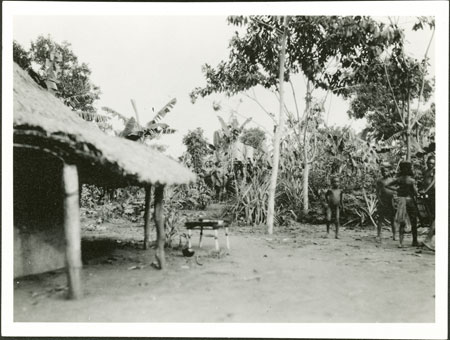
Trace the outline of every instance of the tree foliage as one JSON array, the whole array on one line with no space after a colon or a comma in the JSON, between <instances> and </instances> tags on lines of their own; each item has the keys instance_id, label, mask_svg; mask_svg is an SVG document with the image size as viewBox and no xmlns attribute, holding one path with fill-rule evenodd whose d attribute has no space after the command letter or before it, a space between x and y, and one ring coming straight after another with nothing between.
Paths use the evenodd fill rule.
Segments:
<instances>
[{"instance_id":1,"label":"tree foliage","mask_svg":"<svg viewBox=\"0 0 450 340\"><path fill-rule=\"evenodd\" d=\"M251 146L257 150L262 150L264 142L265 142L266 136L265 132L261 129L257 127L253 127L255 128L244 129L240 138L242 142L243 143Z\"/></svg>"},{"instance_id":2,"label":"tree foliage","mask_svg":"<svg viewBox=\"0 0 450 340\"><path fill-rule=\"evenodd\" d=\"M401 118L400 116L406 109L408 98L412 99L417 98L421 92L423 77L427 77L427 71L428 61L419 61L405 55L402 46L398 46L392 52L390 56L383 61L375 60L366 71L364 82L359 86L348 92L352 99L349 114L355 118L361 118L366 116L366 114L379 114L392 116L397 115L397 118ZM433 89L431 79L425 79L422 96L424 97L425 101L429 99Z\"/></svg>"},{"instance_id":3,"label":"tree foliage","mask_svg":"<svg viewBox=\"0 0 450 340\"><path fill-rule=\"evenodd\" d=\"M366 117L369 124L368 130L375 139L380 140L405 139L407 147L406 154L409 155L410 144L417 144L417 136L423 128L423 124L428 124L429 120L425 117L427 110L419 110L419 103L416 109L411 107L414 101L428 101L433 92L433 79L429 78L428 68L429 62L426 51L424 59L420 61L407 55L404 50L403 41L401 40L395 43L392 49L382 58L375 59L368 65L368 69L364 71L364 76L361 76L361 85L350 90L347 95L351 98L350 108L348 112L351 117L358 118ZM419 17L418 22L414 25L413 30L421 29L425 23L434 29L434 20L424 17ZM415 130L416 140L411 140L409 136L414 134Z\"/></svg>"},{"instance_id":4,"label":"tree foliage","mask_svg":"<svg viewBox=\"0 0 450 340\"><path fill-rule=\"evenodd\" d=\"M13 60L23 69L28 71L30 69L31 65L31 58L29 54L18 42L14 40L13 43Z\"/></svg>"},{"instance_id":5,"label":"tree foliage","mask_svg":"<svg viewBox=\"0 0 450 340\"><path fill-rule=\"evenodd\" d=\"M203 130L201 128L197 128L194 130L190 130L183 138L183 144L187 147L187 152L190 156L191 161L191 165L194 171L194 172L198 174L202 172L203 160L205 156L211 153L211 150L208 146L209 144L203 134Z\"/></svg>"},{"instance_id":6,"label":"tree foliage","mask_svg":"<svg viewBox=\"0 0 450 340\"><path fill-rule=\"evenodd\" d=\"M289 81L292 75L302 72L316 87L333 90L337 94L346 94L346 88L358 83L373 60L378 58L385 50L395 42L403 39L404 33L398 28L376 21L369 17L355 16L342 17L334 16L295 16L289 21L284 80ZM202 69L206 79L206 86L194 89L191 93L192 101L215 92L222 92L230 96L249 89L257 85L273 90L277 90L277 78L280 44L281 20L274 16L252 16L248 17L228 17L228 23L235 25L245 25L246 31L242 37L237 31L229 43L229 59L221 62L214 68L206 63Z\"/></svg>"},{"instance_id":7,"label":"tree foliage","mask_svg":"<svg viewBox=\"0 0 450 340\"><path fill-rule=\"evenodd\" d=\"M38 74L44 79L51 79L57 84L56 95L61 98L70 107L74 110L89 113L96 112L93 104L95 100L99 99L100 91L99 87L93 84L90 79L91 71L88 65L84 62L80 63L77 57L71 49L71 44L65 41L61 44L57 43L49 36L39 36L36 40L31 42L31 47L28 53L30 59L37 67Z\"/></svg>"}]
</instances>

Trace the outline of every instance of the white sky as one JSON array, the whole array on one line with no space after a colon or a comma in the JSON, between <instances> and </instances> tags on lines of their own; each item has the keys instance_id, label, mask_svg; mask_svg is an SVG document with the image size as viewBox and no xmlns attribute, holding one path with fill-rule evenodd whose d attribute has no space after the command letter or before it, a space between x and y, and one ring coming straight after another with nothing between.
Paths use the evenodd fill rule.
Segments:
<instances>
[{"instance_id":1,"label":"white sky","mask_svg":"<svg viewBox=\"0 0 450 340\"><path fill-rule=\"evenodd\" d=\"M177 97L177 104L164 120L178 131L175 135L162 137L157 143L169 145L168 153L178 157L184 149L181 140L188 130L201 126L205 131L206 136L211 142L213 131L220 127L217 117L218 113L227 121L230 109L238 107L239 99L243 99L238 111L247 117L253 117L254 122L247 127L261 125L272 131L272 122L257 104L240 95L229 99L219 95L213 95L197 101L194 105L190 103L189 92L196 87L206 84L200 67L205 63L215 66L228 56L228 43L237 27L227 25L225 16L119 16L47 16L29 15L13 17L13 37L28 50L31 39L35 40L39 35L51 35L54 40L60 43L65 40L71 43L74 53L79 57L79 61L86 62L92 70L92 82L101 88L102 94L96 106L108 106L127 116L134 114L129 99L135 98L140 112L141 124L153 118L152 107L157 111L173 97ZM330 96L325 106L328 112L328 125L351 125L358 130L365 126L364 120L351 121L346 114L348 103L335 96ZM418 32L410 31L415 17L401 17L400 22L407 29L408 51L417 58L422 58L431 35L428 29ZM256 91L259 100L273 113L278 113L278 104L274 96L262 88ZM301 111L305 92L303 79L295 78L295 83ZM223 106L222 112L213 112L212 107L212 100L219 100ZM287 104L292 104L290 88L286 87ZM434 43L429 53L434 67ZM322 97L325 93L317 90L317 96Z\"/></svg>"}]
</instances>

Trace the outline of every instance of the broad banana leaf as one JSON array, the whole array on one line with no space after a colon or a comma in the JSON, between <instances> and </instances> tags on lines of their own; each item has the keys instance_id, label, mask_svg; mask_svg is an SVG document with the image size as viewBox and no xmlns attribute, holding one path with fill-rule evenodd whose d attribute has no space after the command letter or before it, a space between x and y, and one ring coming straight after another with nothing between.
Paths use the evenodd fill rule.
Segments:
<instances>
[{"instance_id":1,"label":"broad banana leaf","mask_svg":"<svg viewBox=\"0 0 450 340\"><path fill-rule=\"evenodd\" d=\"M215 131L213 135L213 143L216 148L219 148L222 143L222 139L221 132L219 131Z\"/></svg>"},{"instance_id":2,"label":"broad banana leaf","mask_svg":"<svg viewBox=\"0 0 450 340\"><path fill-rule=\"evenodd\" d=\"M222 118L223 117L217 116L221 124L222 129L225 135L225 136L229 137L231 136L231 132L227 125Z\"/></svg>"},{"instance_id":3,"label":"broad banana leaf","mask_svg":"<svg viewBox=\"0 0 450 340\"><path fill-rule=\"evenodd\" d=\"M151 123L153 124L148 123L146 127L146 128L150 130L154 130L159 128L166 129L170 126L169 125L165 123Z\"/></svg>"},{"instance_id":4,"label":"broad banana leaf","mask_svg":"<svg viewBox=\"0 0 450 340\"><path fill-rule=\"evenodd\" d=\"M166 114L173 108L177 101L176 98L172 98L162 109L161 108L158 112L154 117L148 124L147 122L147 128L149 128L149 125L153 124L165 117Z\"/></svg>"},{"instance_id":5,"label":"broad banana leaf","mask_svg":"<svg viewBox=\"0 0 450 340\"><path fill-rule=\"evenodd\" d=\"M148 134L158 133L169 134L176 132L176 130L169 127L169 125L165 123L154 123L152 124L147 124L147 129Z\"/></svg>"},{"instance_id":6,"label":"broad banana leaf","mask_svg":"<svg viewBox=\"0 0 450 340\"><path fill-rule=\"evenodd\" d=\"M239 124L237 119L235 118L237 117L233 117L232 121L231 119L231 123L230 125L232 129L237 129L239 128Z\"/></svg>"},{"instance_id":7,"label":"broad banana leaf","mask_svg":"<svg viewBox=\"0 0 450 340\"><path fill-rule=\"evenodd\" d=\"M163 130L162 133L167 134L172 134L176 132L178 130L171 128L167 128Z\"/></svg>"},{"instance_id":8,"label":"broad banana leaf","mask_svg":"<svg viewBox=\"0 0 450 340\"><path fill-rule=\"evenodd\" d=\"M242 132L244 128L252 119L251 116L250 118L247 118L241 126L240 129Z\"/></svg>"}]
</instances>

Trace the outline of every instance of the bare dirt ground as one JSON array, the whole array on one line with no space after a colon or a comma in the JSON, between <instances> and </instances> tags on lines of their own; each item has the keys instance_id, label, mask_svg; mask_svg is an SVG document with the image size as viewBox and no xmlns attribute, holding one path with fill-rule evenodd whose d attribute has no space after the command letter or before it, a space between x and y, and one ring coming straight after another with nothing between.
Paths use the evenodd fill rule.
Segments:
<instances>
[{"instance_id":1,"label":"bare dirt ground","mask_svg":"<svg viewBox=\"0 0 450 340\"><path fill-rule=\"evenodd\" d=\"M85 297L78 301L66 301L66 278L63 270L15 280L14 301L14 321L41 322L291 322L434 322L435 294L435 264L434 253L409 247L400 250L385 229L382 245L376 243L374 230L353 230L342 228L341 239L325 238L325 225L299 225L288 228L277 229L275 235L267 235L258 227L232 227L230 239L231 250L215 253L213 237L205 237L202 249L198 248L198 232L193 236L195 255L190 258L183 257L180 249L167 250L168 269L160 272L149 265L154 260L154 250L142 251L143 229L141 225L123 221L95 226L85 221L83 228L83 278ZM221 246L226 245L222 230L218 235ZM412 240L408 237L405 244L410 245Z\"/></svg>"}]
</instances>

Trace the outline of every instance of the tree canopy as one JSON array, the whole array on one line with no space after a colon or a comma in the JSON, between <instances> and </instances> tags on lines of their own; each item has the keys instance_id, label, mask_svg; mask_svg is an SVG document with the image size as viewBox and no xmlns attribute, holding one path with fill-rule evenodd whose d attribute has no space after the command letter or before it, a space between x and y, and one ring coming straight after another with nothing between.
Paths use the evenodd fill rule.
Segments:
<instances>
[{"instance_id":1,"label":"tree canopy","mask_svg":"<svg viewBox=\"0 0 450 340\"><path fill-rule=\"evenodd\" d=\"M347 94L351 101L348 112L351 117L358 118L366 117L369 125L367 129L376 140L390 140L394 138L405 137L407 141L408 152L411 132L416 131L416 139L418 139L418 134L423 127L430 128L430 120L425 117L431 111L427 110L419 110L421 100L428 101L433 92L433 79L429 78L428 68L429 62L426 51L424 58L420 61L407 55L404 50L403 41L401 40L394 44L393 48L380 60L374 60L369 64L364 72L360 86L350 89ZM413 26L413 30L421 29L425 23L434 31L434 21L425 17L420 17L417 23ZM416 108L411 107L414 101L418 103Z\"/></svg>"},{"instance_id":2,"label":"tree canopy","mask_svg":"<svg viewBox=\"0 0 450 340\"><path fill-rule=\"evenodd\" d=\"M31 59L28 52L16 41L14 39L13 44L13 60L23 69L28 71L31 66Z\"/></svg>"},{"instance_id":3,"label":"tree canopy","mask_svg":"<svg viewBox=\"0 0 450 340\"><path fill-rule=\"evenodd\" d=\"M284 79L289 82L293 74L301 72L318 88L333 90L337 94L347 94L347 87L357 84L365 74L361 71L367 69L390 45L403 39L404 33L399 27L376 21L370 17L356 16L295 16L289 20ZM202 69L206 79L206 86L194 88L191 94L192 101L215 92L222 92L230 96L249 89L257 85L273 90L277 89L277 77L280 46L281 20L274 16L257 16L243 17L228 17L228 23L238 26L245 25L245 34L240 35L237 31L229 43L229 59L221 62L214 68L206 63Z\"/></svg>"}]
</instances>

